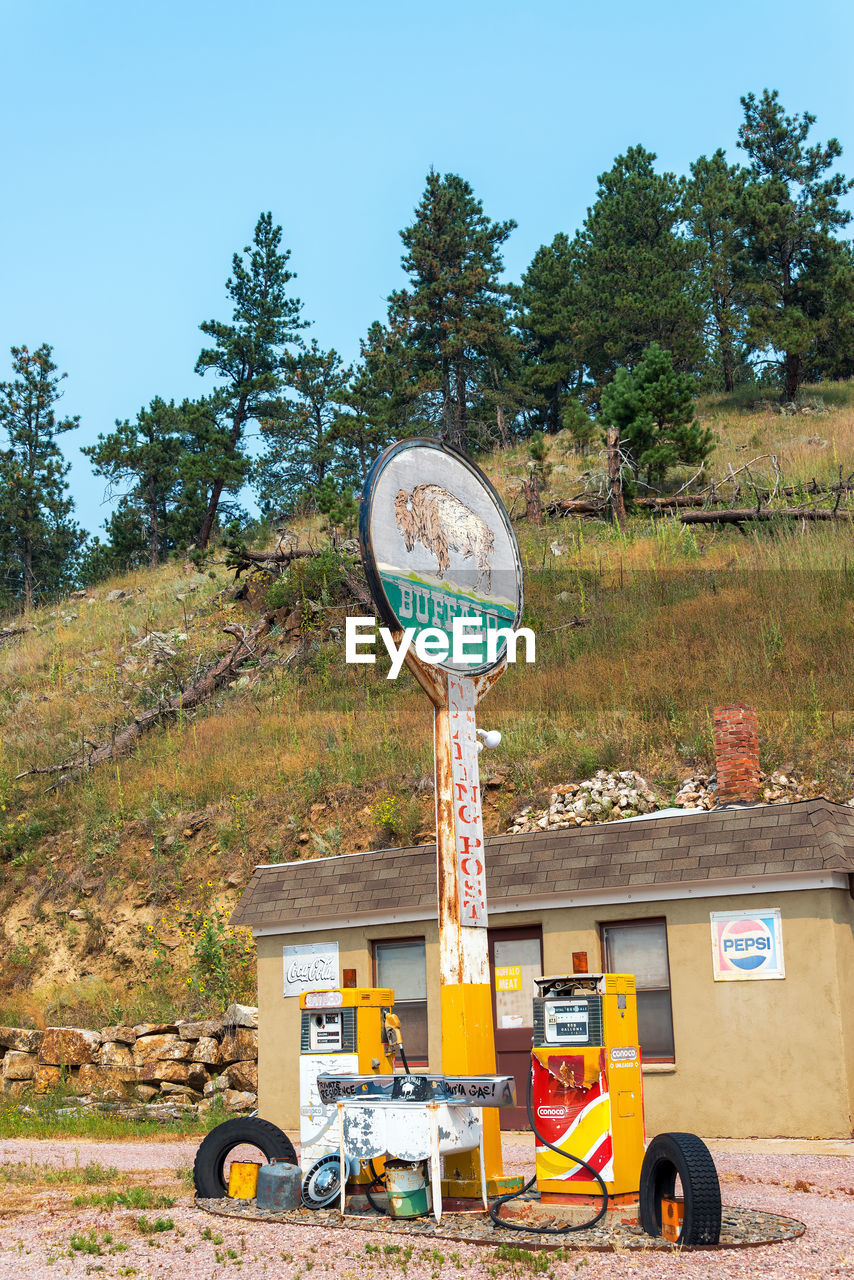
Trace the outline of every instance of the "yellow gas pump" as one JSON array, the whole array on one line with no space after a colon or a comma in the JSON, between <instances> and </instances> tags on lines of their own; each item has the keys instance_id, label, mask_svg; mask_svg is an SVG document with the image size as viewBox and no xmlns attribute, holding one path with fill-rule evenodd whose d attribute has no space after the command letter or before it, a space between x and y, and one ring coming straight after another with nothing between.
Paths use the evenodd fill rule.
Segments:
<instances>
[{"instance_id":1,"label":"yellow gas pump","mask_svg":"<svg viewBox=\"0 0 854 1280\"><path fill-rule=\"evenodd\" d=\"M316 1078L321 1074L389 1075L394 1071L395 1049L385 1036L384 1019L394 1005L393 989L344 988L309 992L300 995L301 1031L299 1072L300 1084L300 1130L302 1167L307 1170L320 1159L338 1151L337 1106L322 1103Z\"/></svg>"},{"instance_id":2,"label":"yellow gas pump","mask_svg":"<svg viewBox=\"0 0 854 1280\"><path fill-rule=\"evenodd\" d=\"M640 1047L638 1041L635 976L609 973L535 978L532 1101L533 1118L539 1135L567 1154L567 1159L537 1140L536 1177L542 1203L557 1202L573 1197L601 1196L601 1186L571 1158L578 1155L600 1174L612 1200L637 1199L645 1150Z\"/></svg>"}]
</instances>

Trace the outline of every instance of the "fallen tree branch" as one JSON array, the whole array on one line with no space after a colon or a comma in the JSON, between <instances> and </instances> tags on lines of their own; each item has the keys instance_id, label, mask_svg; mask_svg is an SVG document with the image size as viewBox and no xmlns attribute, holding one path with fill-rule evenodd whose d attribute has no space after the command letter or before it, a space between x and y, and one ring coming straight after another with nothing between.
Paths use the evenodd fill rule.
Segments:
<instances>
[{"instance_id":1,"label":"fallen tree branch","mask_svg":"<svg viewBox=\"0 0 854 1280\"><path fill-rule=\"evenodd\" d=\"M227 563L228 567L234 569L236 577L251 567L256 567L280 570L288 567L293 559L316 557L320 552L310 548L297 548L277 549L271 552L264 552L252 551L242 547L238 550L230 553Z\"/></svg>"},{"instance_id":2,"label":"fallen tree branch","mask_svg":"<svg viewBox=\"0 0 854 1280\"><path fill-rule=\"evenodd\" d=\"M12 640L35 628L28 626L14 627L0 629L0 646L4 646Z\"/></svg>"},{"instance_id":3,"label":"fallen tree branch","mask_svg":"<svg viewBox=\"0 0 854 1280\"><path fill-rule=\"evenodd\" d=\"M271 628L275 615L265 614L246 632L241 627L237 645L227 654L208 667L194 683L159 706L141 713L130 723L115 732L109 741L100 744L72 759L59 764L29 769L17 775L16 780L35 775L61 775L53 786L60 786L102 763L126 752L150 729L166 717L191 710L206 700L233 676L247 660L256 656L253 645ZM238 634L238 628L230 625L223 629L233 635Z\"/></svg>"},{"instance_id":4,"label":"fallen tree branch","mask_svg":"<svg viewBox=\"0 0 854 1280\"><path fill-rule=\"evenodd\" d=\"M549 516L564 517L570 515L600 515L607 514L608 508L607 498L583 498L581 499L556 499L550 502L545 506L544 510Z\"/></svg>"},{"instance_id":5,"label":"fallen tree branch","mask_svg":"<svg viewBox=\"0 0 854 1280\"><path fill-rule=\"evenodd\" d=\"M582 627L590 625L591 619L578 616L574 616L571 620L558 626L545 629L544 634L550 634L565 629Z\"/></svg>"},{"instance_id":6,"label":"fallen tree branch","mask_svg":"<svg viewBox=\"0 0 854 1280\"><path fill-rule=\"evenodd\" d=\"M689 511L680 516L681 524L739 524L746 521L772 521L778 519L791 519L809 521L834 520L852 522L852 513L847 510L840 511L825 508L779 509L732 509L713 511Z\"/></svg>"}]
</instances>

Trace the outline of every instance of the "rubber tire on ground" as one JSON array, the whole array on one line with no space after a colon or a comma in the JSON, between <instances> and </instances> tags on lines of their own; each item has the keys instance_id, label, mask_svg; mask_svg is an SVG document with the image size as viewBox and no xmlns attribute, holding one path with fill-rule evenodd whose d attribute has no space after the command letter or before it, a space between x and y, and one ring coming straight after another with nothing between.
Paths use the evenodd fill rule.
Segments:
<instances>
[{"instance_id":1,"label":"rubber tire on ground","mask_svg":"<svg viewBox=\"0 0 854 1280\"><path fill-rule=\"evenodd\" d=\"M197 1152L194 1164L194 1182L197 1195L202 1198L220 1198L228 1195L224 1177L224 1166L229 1153L240 1145L246 1144L259 1148L268 1162L274 1159L281 1159L297 1165L296 1152L290 1140L283 1131L271 1123L256 1117L234 1118L218 1125L204 1138Z\"/></svg>"},{"instance_id":2,"label":"rubber tire on ground","mask_svg":"<svg viewBox=\"0 0 854 1280\"><path fill-rule=\"evenodd\" d=\"M703 1141L694 1134L677 1132L660 1134L653 1138L645 1154L640 1177L639 1207L642 1228L651 1236L662 1235L661 1197L673 1196L677 1174L681 1180L684 1203L682 1228L678 1242L687 1245L718 1244L721 1227L721 1196L718 1176L711 1154Z\"/></svg>"}]
</instances>

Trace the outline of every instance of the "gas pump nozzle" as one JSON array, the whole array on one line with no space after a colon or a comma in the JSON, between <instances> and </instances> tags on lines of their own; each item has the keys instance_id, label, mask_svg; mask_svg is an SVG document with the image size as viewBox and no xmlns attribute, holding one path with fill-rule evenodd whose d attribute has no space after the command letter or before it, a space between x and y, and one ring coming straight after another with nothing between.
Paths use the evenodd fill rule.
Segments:
<instances>
[{"instance_id":1,"label":"gas pump nozzle","mask_svg":"<svg viewBox=\"0 0 854 1280\"><path fill-rule=\"evenodd\" d=\"M390 1048L395 1055L399 1052L407 1076L410 1072L404 1049L400 1020L396 1014L386 1011L384 1015L384 1028L387 1042Z\"/></svg>"}]
</instances>

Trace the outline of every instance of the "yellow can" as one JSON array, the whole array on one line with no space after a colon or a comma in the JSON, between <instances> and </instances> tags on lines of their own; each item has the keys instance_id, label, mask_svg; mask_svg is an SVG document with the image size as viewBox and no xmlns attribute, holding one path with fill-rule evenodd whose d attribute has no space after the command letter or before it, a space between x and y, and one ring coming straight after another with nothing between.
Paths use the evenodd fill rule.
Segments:
<instances>
[{"instance_id":1,"label":"yellow can","mask_svg":"<svg viewBox=\"0 0 854 1280\"><path fill-rule=\"evenodd\" d=\"M254 1162L243 1162L233 1161L230 1167L228 1187L228 1193L229 1198L246 1199L252 1199L256 1197L257 1190L258 1174L261 1164Z\"/></svg>"}]
</instances>

